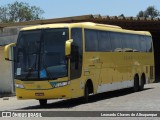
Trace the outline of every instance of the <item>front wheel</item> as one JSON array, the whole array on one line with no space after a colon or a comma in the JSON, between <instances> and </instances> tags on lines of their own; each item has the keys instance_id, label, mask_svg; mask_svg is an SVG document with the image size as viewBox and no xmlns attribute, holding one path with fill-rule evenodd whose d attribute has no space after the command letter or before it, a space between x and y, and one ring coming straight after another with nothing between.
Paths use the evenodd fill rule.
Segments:
<instances>
[{"instance_id":1,"label":"front wheel","mask_svg":"<svg viewBox=\"0 0 160 120\"><path fill-rule=\"evenodd\" d=\"M89 98L89 88L86 84L84 91L84 95L83 99L84 103L87 103Z\"/></svg>"},{"instance_id":2,"label":"front wheel","mask_svg":"<svg viewBox=\"0 0 160 120\"><path fill-rule=\"evenodd\" d=\"M47 105L47 99L40 99L39 102L41 107L43 107Z\"/></svg>"}]
</instances>

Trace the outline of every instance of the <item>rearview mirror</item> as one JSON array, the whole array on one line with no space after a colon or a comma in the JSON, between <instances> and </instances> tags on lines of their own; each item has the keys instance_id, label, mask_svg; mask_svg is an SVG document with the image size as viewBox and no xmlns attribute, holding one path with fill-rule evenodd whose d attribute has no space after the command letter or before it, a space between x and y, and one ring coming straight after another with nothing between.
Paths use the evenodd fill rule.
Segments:
<instances>
[{"instance_id":1,"label":"rearview mirror","mask_svg":"<svg viewBox=\"0 0 160 120\"><path fill-rule=\"evenodd\" d=\"M13 47L17 46L16 45L15 43L11 43L11 44L6 45L4 49L5 59L5 60L12 61L13 61L13 55L12 57L13 53Z\"/></svg>"},{"instance_id":2,"label":"rearview mirror","mask_svg":"<svg viewBox=\"0 0 160 120\"><path fill-rule=\"evenodd\" d=\"M67 40L65 44L65 55L68 56L71 54L71 45L73 41L73 39L69 39L71 40Z\"/></svg>"}]
</instances>

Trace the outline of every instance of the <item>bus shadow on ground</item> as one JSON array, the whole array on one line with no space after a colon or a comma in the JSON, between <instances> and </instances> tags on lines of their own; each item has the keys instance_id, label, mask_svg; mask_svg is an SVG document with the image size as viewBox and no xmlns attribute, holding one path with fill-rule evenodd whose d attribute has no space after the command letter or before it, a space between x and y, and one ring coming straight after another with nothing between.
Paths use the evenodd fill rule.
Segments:
<instances>
[{"instance_id":1,"label":"bus shadow on ground","mask_svg":"<svg viewBox=\"0 0 160 120\"><path fill-rule=\"evenodd\" d=\"M15 110L29 110L44 109L57 109L66 108L70 109L68 108L74 108L72 107L78 106L82 104L87 104L92 103L103 100L107 99L116 98L114 97L119 97L134 93L132 90L127 88L127 89L118 90L109 92L102 93L95 95L90 96L89 101L88 103L84 103L82 99L82 98L71 99L67 100L63 100L51 103L48 103L45 107L41 107L40 105L31 106L18 109ZM147 91L145 90L155 89L153 88L146 88L142 91L138 91L140 92Z\"/></svg>"}]
</instances>

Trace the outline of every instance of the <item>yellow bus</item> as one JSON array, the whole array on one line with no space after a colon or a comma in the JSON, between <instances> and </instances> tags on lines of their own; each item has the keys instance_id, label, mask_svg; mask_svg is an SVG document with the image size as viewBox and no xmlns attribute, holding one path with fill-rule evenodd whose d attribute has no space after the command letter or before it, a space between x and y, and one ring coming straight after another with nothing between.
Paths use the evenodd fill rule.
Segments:
<instances>
[{"instance_id":1,"label":"yellow bus","mask_svg":"<svg viewBox=\"0 0 160 120\"><path fill-rule=\"evenodd\" d=\"M85 102L87 102L90 95L126 88L132 88L135 92L143 89L145 84L154 82L154 54L151 33L144 31L140 31L126 30L116 26L92 23L93 22L83 22L81 23L65 23L41 25L23 28L21 30L16 44L14 43L5 46L5 59L7 60L14 61L14 75L16 91L16 95L18 99L37 99L42 106L47 104L47 99L59 99L57 98L68 99L82 97ZM13 46L16 46L13 55L11 55Z\"/></svg>"}]
</instances>

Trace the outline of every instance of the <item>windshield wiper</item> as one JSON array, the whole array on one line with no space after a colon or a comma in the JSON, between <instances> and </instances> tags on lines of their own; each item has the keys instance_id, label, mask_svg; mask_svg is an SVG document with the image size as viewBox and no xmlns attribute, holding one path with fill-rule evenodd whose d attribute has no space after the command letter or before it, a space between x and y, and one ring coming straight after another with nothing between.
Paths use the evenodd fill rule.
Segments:
<instances>
[{"instance_id":1,"label":"windshield wiper","mask_svg":"<svg viewBox=\"0 0 160 120\"><path fill-rule=\"evenodd\" d=\"M47 66L44 60L43 59L43 64L44 68L46 71L50 79L53 80L57 79L58 78L54 78L51 73L47 70Z\"/></svg>"}]
</instances>

